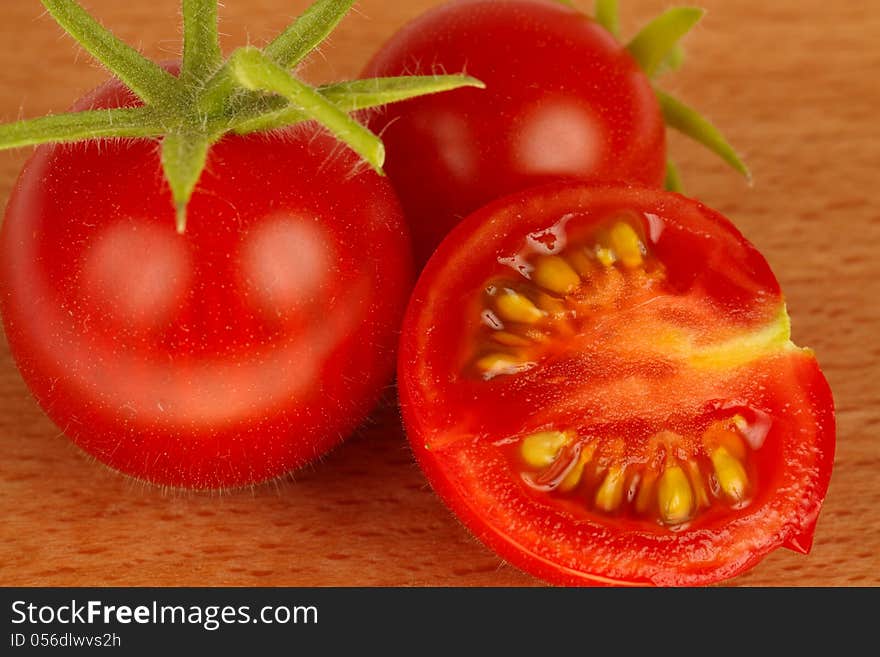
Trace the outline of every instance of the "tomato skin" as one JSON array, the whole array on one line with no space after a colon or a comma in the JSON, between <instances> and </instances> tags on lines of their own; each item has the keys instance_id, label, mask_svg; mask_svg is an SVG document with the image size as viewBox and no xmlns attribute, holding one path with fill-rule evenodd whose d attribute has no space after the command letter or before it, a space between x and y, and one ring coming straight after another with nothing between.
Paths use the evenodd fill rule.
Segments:
<instances>
[{"instance_id":1,"label":"tomato skin","mask_svg":"<svg viewBox=\"0 0 880 657\"><path fill-rule=\"evenodd\" d=\"M561 183L534 189L494 202L465 220L446 239L425 268L414 291L405 317L398 366L398 383L404 423L414 453L432 487L470 531L505 560L550 583L561 585L705 585L732 577L753 566L780 545L807 553L830 479L835 447L834 404L831 391L811 351L796 350L743 365L730 380L732 396L777 418L757 465L762 488L750 505L671 532L619 518L606 519L572 513L570 508L531 494L496 447L505 437L545 427L547 418L560 417L575 371L569 365L547 366L531 374L487 381L466 376L461 369L462 343L469 343L468 315L474 310L467 300L498 270L498 259L515 252L526 236L542 230L563 216L603 208L625 208L669 219L665 234L653 245L665 263L681 267L669 277L687 281L690 269L710 265L718 270L700 275L700 292L713 297L734 327L762 326L783 302L778 283L763 258L722 215L678 195L627 186L593 186ZM648 406L664 402L656 392L646 395ZM737 279L741 285L722 286L723 278ZM584 415L604 412L583 406Z\"/></svg>"},{"instance_id":2,"label":"tomato skin","mask_svg":"<svg viewBox=\"0 0 880 657\"><path fill-rule=\"evenodd\" d=\"M486 83L486 90L463 89L395 104L371 115L370 127L382 134L388 153L386 170L396 188L410 223L417 263L423 264L450 229L461 219L496 198L541 183L559 179L624 180L660 188L664 180L666 160L665 124L650 82L623 46L589 17L554 0L469 0L446 4L420 16L395 34L366 67L364 77L465 71Z\"/></svg>"},{"instance_id":3,"label":"tomato skin","mask_svg":"<svg viewBox=\"0 0 880 657\"><path fill-rule=\"evenodd\" d=\"M38 403L73 442L112 468L142 480L168 486L201 489L244 486L274 478L314 460L351 433L373 407L392 374L398 327L412 279L409 245L401 211L390 184L360 164L358 157L309 124L280 135L224 138L211 149L207 167L189 207L189 222L185 235L176 234L173 206L154 141L132 140L40 147L27 163L12 194L0 236L0 298L6 334L17 365ZM78 104L77 109L135 104L119 84L109 83Z\"/></svg>"}]
</instances>

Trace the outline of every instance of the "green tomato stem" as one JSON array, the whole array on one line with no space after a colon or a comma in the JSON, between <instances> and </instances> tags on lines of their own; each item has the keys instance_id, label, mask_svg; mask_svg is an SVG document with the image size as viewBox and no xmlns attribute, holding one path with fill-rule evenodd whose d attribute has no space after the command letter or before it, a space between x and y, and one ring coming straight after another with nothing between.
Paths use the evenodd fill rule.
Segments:
<instances>
[{"instance_id":1,"label":"green tomato stem","mask_svg":"<svg viewBox=\"0 0 880 657\"><path fill-rule=\"evenodd\" d=\"M197 99L197 107L208 116L215 117L225 114L229 109L229 105L241 89L229 70L229 65L226 61L214 74L207 79Z\"/></svg>"},{"instance_id":2,"label":"green tomato stem","mask_svg":"<svg viewBox=\"0 0 880 657\"><path fill-rule=\"evenodd\" d=\"M301 109L305 115L321 124L369 163L376 171L381 173L385 155L384 146L379 138L342 110L322 96L318 91L306 85L290 75L287 71L258 50L253 48L244 48L235 52L230 59L230 70L240 84L247 89L275 93L287 99L293 105Z\"/></svg>"}]
</instances>

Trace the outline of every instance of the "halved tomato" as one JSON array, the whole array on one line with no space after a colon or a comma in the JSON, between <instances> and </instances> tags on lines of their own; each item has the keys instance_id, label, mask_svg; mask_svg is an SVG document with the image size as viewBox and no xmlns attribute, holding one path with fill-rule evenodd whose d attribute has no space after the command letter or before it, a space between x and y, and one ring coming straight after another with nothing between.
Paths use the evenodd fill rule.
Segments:
<instances>
[{"instance_id":1,"label":"halved tomato","mask_svg":"<svg viewBox=\"0 0 880 657\"><path fill-rule=\"evenodd\" d=\"M464 523L499 555L530 573L557 584L703 585L736 575L782 544L807 553L830 476L835 442L834 400L812 352L791 343L789 318L779 285L763 256L722 215L680 195L640 188L567 183L538 188L498 201L471 216L448 237L424 270L407 312L399 361L400 396L407 432L417 458L435 489Z\"/></svg>"}]
</instances>

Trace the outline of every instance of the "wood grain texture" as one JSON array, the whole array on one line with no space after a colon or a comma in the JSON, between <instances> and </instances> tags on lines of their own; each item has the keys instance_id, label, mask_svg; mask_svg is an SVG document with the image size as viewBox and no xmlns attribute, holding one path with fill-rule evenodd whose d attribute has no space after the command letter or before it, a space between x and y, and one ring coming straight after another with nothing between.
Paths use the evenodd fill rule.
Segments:
<instances>
[{"instance_id":1,"label":"wood grain texture","mask_svg":"<svg viewBox=\"0 0 880 657\"><path fill-rule=\"evenodd\" d=\"M786 291L797 343L814 346L838 402L839 435L835 471L810 557L779 550L733 585L880 585L880 330L880 208L876 196L880 166L879 124L880 2L871 0L829 3L824 0L703 0L710 14L687 43L691 56L686 69L670 78L666 86L709 114L745 154L757 179L751 190L709 155L678 138L671 143L691 193L730 216L769 259ZM132 482L96 464L67 442L31 400L3 343L0 358L0 585L532 585L540 583L505 564L470 537L434 496L410 456L391 400L360 433L319 463L281 483L238 492L207 495L169 493ZM105 77L43 13L38 0L0 2L0 121L60 111ZM365 0L304 71L315 81L356 75L368 55L404 21L436 3L429 0ZM80 0L107 25L153 58L174 59L181 47L177 0L120 3L116 0ZM309 3L305 0L229 0L221 11L224 48L263 43ZM665 0L625 0L626 33L670 4ZM5 201L28 152L0 153L0 198Z\"/></svg>"}]
</instances>

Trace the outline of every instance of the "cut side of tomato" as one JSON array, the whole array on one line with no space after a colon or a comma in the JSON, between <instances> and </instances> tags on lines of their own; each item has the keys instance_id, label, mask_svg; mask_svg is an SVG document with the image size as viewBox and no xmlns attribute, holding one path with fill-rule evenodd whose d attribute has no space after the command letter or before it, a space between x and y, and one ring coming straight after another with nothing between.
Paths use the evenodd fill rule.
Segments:
<instances>
[{"instance_id":1,"label":"cut side of tomato","mask_svg":"<svg viewBox=\"0 0 880 657\"><path fill-rule=\"evenodd\" d=\"M548 581L563 584L705 584L734 576L780 545L807 552L830 475L835 433L832 395L812 353L791 343L789 318L778 283L762 255L720 214L678 195L639 188L565 183L530 190L497 202L472 215L443 243L420 279L408 311L400 353L399 384L406 428L417 458L440 495L474 533L507 560Z\"/></svg>"}]
</instances>

